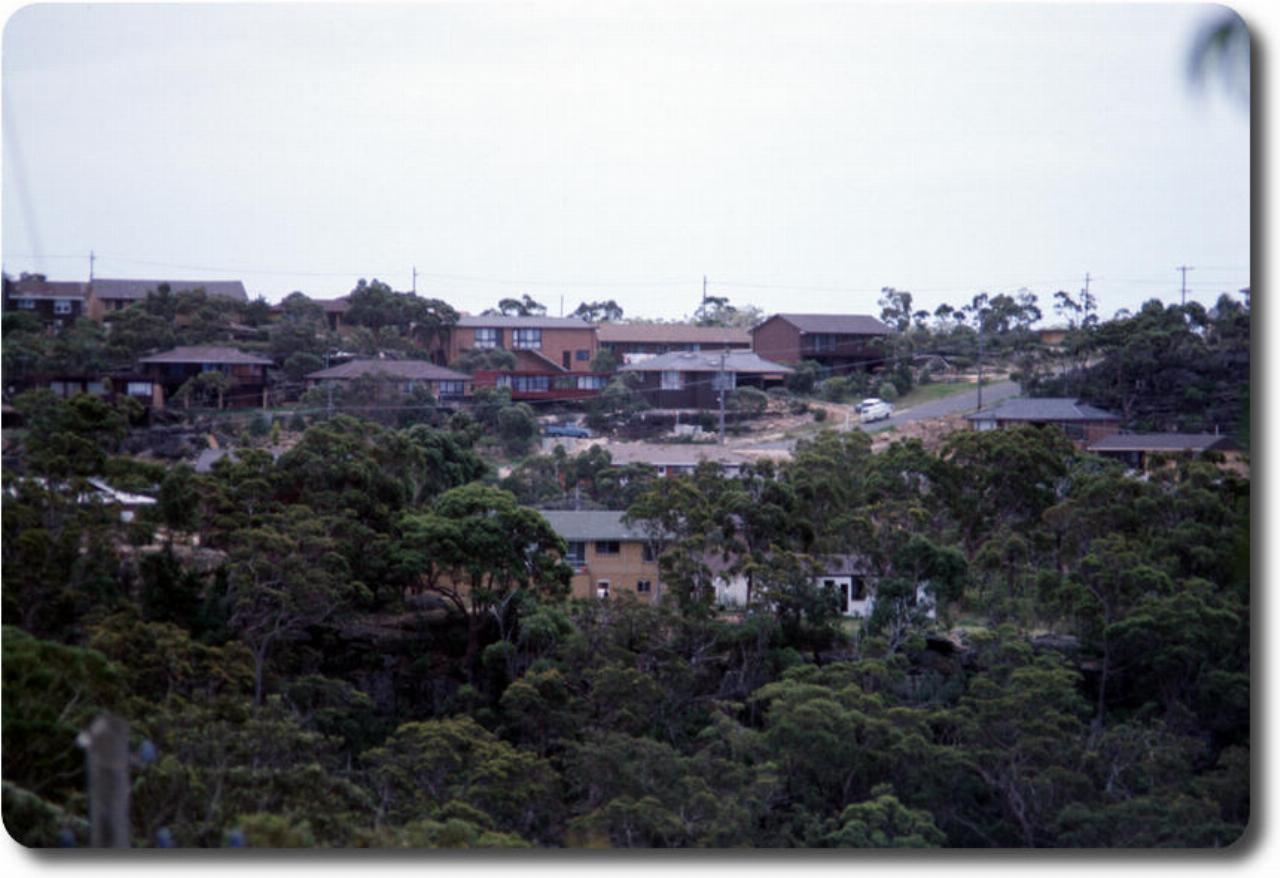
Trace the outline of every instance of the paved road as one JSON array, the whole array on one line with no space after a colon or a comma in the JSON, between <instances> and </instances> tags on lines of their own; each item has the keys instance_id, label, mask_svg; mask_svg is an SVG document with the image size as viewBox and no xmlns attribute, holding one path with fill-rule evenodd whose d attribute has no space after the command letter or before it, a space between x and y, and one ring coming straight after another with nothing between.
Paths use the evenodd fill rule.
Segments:
<instances>
[{"instance_id":1,"label":"paved road","mask_svg":"<svg viewBox=\"0 0 1280 878\"><path fill-rule=\"evenodd\" d=\"M913 421L967 412L977 408L977 388L974 390L923 403L897 413L893 417L867 425L862 425L855 420L848 424L836 424L836 430L860 429L870 433L878 432ZM1019 394L1019 384L1011 381L1002 381L984 385L982 391L984 409L1004 399ZM742 448L766 450L793 450L797 441L793 439L747 445Z\"/></svg>"}]
</instances>

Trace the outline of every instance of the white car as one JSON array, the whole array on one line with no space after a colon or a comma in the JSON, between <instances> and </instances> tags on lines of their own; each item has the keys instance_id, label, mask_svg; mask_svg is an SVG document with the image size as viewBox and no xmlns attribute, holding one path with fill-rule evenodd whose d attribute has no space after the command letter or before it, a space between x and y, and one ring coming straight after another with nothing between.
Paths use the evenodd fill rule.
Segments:
<instances>
[{"instance_id":1,"label":"white car","mask_svg":"<svg viewBox=\"0 0 1280 878\"><path fill-rule=\"evenodd\" d=\"M862 401L858 407L861 423L867 423L890 418L894 412L894 408L892 404L876 398L870 398Z\"/></svg>"}]
</instances>

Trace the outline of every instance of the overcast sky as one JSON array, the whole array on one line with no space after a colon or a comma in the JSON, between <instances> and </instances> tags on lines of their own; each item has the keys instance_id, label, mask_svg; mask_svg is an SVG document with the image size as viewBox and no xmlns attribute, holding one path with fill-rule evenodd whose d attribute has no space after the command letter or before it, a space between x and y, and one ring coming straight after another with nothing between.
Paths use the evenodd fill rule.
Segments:
<instances>
[{"instance_id":1,"label":"overcast sky","mask_svg":"<svg viewBox=\"0 0 1280 878\"><path fill-rule=\"evenodd\" d=\"M706 274L710 292L769 310L875 312L881 286L911 290L922 307L1028 286L1049 315L1053 290L1079 290L1088 271L1105 314L1156 297L1177 300L1180 264L1189 264L1192 296L1205 302L1249 284L1249 116L1245 106L1216 89L1189 86L1186 56L1197 28L1219 10L1193 6L745 5L535 3L522 5L26 7L10 17L3 36L3 261L6 272L40 271L59 279L86 279L91 248L99 277L239 279L274 302L296 288L320 297L344 294L363 276L408 289L416 265L418 291L475 312L506 295L532 294L555 314L585 299L615 298L630 315L680 317L696 308Z\"/></svg>"}]
</instances>

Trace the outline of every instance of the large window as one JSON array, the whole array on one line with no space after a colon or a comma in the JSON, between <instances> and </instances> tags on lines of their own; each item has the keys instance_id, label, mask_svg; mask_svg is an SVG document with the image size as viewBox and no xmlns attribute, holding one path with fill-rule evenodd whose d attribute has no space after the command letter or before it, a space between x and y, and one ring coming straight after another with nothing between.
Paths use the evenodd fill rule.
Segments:
<instances>
[{"instance_id":1,"label":"large window","mask_svg":"<svg viewBox=\"0 0 1280 878\"><path fill-rule=\"evenodd\" d=\"M465 390L465 384L461 381L439 381L437 384L437 392L440 397L453 396L460 396L464 394Z\"/></svg>"},{"instance_id":2,"label":"large window","mask_svg":"<svg viewBox=\"0 0 1280 878\"><path fill-rule=\"evenodd\" d=\"M21 298L17 300L17 307L22 310L33 310L35 307L35 303L34 299L28 298Z\"/></svg>"},{"instance_id":3,"label":"large window","mask_svg":"<svg viewBox=\"0 0 1280 878\"><path fill-rule=\"evenodd\" d=\"M605 386L606 380L604 376L592 375L577 376L577 388L581 390L596 390L601 389Z\"/></svg>"},{"instance_id":4,"label":"large window","mask_svg":"<svg viewBox=\"0 0 1280 878\"><path fill-rule=\"evenodd\" d=\"M815 352L832 351L836 349L839 341L839 336L832 334L812 334L807 337L809 350Z\"/></svg>"},{"instance_id":5,"label":"large window","mask_svg":"<svg viewBox=\"0 0 1280 878\"><path fill-rule=\"evenodd\" d=\"M673 370L661 371L661 390L678 390L682 389L684 385L682 372Z\"/></svg>"},{"instance_id":6,"label":"large window","mask_svg":"<svg viewBox=\"0 0 1280 878\"><path fill-rule=\"evenodd\" d=\"M513 347L519 349L537 349L542 347L542 340L541 329L533 328L525 328L513 330Z\"/></svg>"},{"instance_id":7,"label":"large window","mask_svg":"<svg viewBox=\"0 0 1280 878\"><path fill-rule=\"evenodd\" d=\"M614 540L610 541L596 541L595 546L596 555L604 555L615 556L620 554L620 545L619 541Z\"/></svg>"},{"instance_id":8,"label":"large window","mask_svg":"<svg viewBox=\"0 0 1280 878\"><path fill-rule=\"evenodd\" d=\"M474 331L474 348L495 348L500 346L500 330L497 328L476 328Z\"/></svg>"},{"instance_id":9,"label":"large window","mask_svg":"<svg viewBox=\"0 0 1280 878\"><path fill-rule=\"evenodd\" d=\"M63 300L55 300L53 309L55 314L64 315L72 314L73 304L71 300Z\"/></svg>"},{"instance_id":10,"label":"large window","mask_svg":"<svg viewBox=\"0 0 1280 878\"><path fill-rule=\"evenodd\" d=\"M550 388L550 376L542 375L518 375L510 377L510 385L513 390L523 392L547 392Z\"/></svg>"},{"instance_id":11,"label":"large window","mask_svg":"<svg viewBox=\"0 0 1280 878\"><path fill-rule=\"evenodd\" d=\"M713 389L718 390L722 389L727 390L732 390L736 388L736 372L728 371L722 373L713 373L712 384Z\"/></svg>"},{"instance_id":12,"label":"large window","mask_svg":"<svg viewBox=\"0 0 1280 878\"><path fill-rule=\"evenodd\" d=\"M585 566L585 549L586 543L582 541L567 541L567 553L564 560L571 566L577 569Z\"/></svg>"}]
</instances>

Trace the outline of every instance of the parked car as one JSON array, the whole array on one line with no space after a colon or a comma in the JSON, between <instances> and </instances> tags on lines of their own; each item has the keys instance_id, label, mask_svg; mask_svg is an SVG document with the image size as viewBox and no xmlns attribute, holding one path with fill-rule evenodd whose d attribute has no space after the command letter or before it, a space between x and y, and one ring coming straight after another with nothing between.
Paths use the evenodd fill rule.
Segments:
<instances>
[{"instance_id":1,"label":"parked car","mask_svg":"<svg viewBox=\"0 0 1280 878\"><path fill-rule=\"evenodd\" d=\"M589 438L593 435L590 430L586 428L570 424L552 424L544 428L544 435L575 438Z\"/></svg>"},{"instance_id":2,"label":"parked car","mask_svg":"<svg viewBox=\"0 0 1280 878\"><path fill-rule=\"evenodd\" d=\"M869 398L862 401L857 407L860 414L860 423L867 423L890 418L894 412L894 408L892 404L876 398Z\"/></svg>"}]
</instances>

